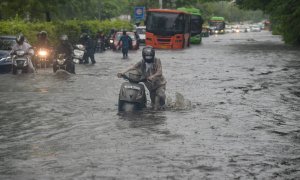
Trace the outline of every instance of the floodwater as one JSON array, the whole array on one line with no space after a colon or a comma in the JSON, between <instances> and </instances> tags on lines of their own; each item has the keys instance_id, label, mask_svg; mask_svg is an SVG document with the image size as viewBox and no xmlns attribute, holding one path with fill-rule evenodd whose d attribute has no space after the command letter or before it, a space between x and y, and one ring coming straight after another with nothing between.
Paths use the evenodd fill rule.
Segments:
<instances>
[{"instance_id":1,"label":"floodwater","mask_svg":"<svg viewBox=\"0 0 300 180\"><path fill-rule=\"evenodd\" d=\"M203 38L203 44L179 51L161 50L155 52L162 61L164 74L167 80L167 94L169 101L175 102L176 96L181 94L188 103L181 107L170 107L166 110L157 112L147 109L141 112L118 114L117 109L118 94L121 83L125 80L116 78L116 73L141 59L141 50L130 52L128 60L121 60L122 54L109 51L96 55L96 65L76 65L77 75L60 74L54 75L51 70L40 70L37 74L21 75L1 74L0 80L0 179L38 179L102 179L106 180L165 179L175 180L188 179L299 179L300 173L300 50L284 44L279 36L272 36L269 31L254 33L228 34Z\"/></svg>"}]
</instances>

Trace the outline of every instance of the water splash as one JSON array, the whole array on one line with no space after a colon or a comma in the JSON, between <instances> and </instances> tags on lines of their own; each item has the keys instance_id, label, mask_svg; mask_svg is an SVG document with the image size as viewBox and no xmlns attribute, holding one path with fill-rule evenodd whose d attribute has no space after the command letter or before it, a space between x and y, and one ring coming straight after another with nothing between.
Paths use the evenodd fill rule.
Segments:
<instances>
[{"instance_id":1,"label":"water splash","mask_svg":"<svg viewBox=\"0 0 300 180\"><path fill-rule=\"evenodd\" d=\"M171 109L180 110L185 110L190 109L192 108L192 104L190 100L184 98L184 97L181 93L177 92L175 94L175 99L174 103L172 99L169 95L167 98L166 102L166 106Z\"/></svg>"}]
</instances>

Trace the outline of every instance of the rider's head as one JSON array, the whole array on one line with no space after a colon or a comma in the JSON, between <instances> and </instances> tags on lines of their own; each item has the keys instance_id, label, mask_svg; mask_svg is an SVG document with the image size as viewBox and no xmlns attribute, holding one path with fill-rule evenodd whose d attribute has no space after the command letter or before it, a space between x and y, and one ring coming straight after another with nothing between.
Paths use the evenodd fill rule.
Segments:
<instances>
[{"instance_id":1,"label":"rider's head","mask_svg":"<svg viewBox=\"0 0 300 180\"><path fill-rule=\"evenodd\" d=\"M81 37L79 38L84 40L88 38L88 34L87 33L83 33L79 36Z\"/></svg>"},{"instance_id":2,"label":"rider's head","mask_svg":"<svg viewBox=\"0 0 300 180\"><path fill-rule=\"evenodd\" d=\"M126 30L123 30L123 35L126 35Z\"/></svg>"},{"instance_id":3,"label":"rider's head","mask_svg":"<svg viewBox=\"0 0 300 180\"><path fill-rule=\"evenodd\" d=\"M68 41L68 36L65 34L64 34L60 36L60 42L64 44Z\"/></svg>"},{"instance_id":4,"label":"rider's head","mask_svg":"<svg viewBox=\"0 0 300 180\"><path fill-rule=\"evenodd\" d=\"M145 46L142 51L142 55L144 60L148 63L150 63L154 62L155 52L154 48L151 46Z\"/></svg>"},{"instance_id":5,"label":"rider's head","mask_svg":"<svg viewBox=\"0 0 300 180\"><path fill-rule=\"evenodd\" d=\"M47 37L47 32L46 31L42 31L38 34L40 34L40 38L42 39L46 39Z\"/></svg>"},{"instance_id":6,"label":"rider's head","mask_svg":"<svg viewBox=\"0 0 300 180\"><path fill-rule=\"evenodd\" d=\"M24 35L23 34L19 34L18 36L17 34L16 41L19 45L22 45L25 39Z\"/></svg>"}]
</instances>

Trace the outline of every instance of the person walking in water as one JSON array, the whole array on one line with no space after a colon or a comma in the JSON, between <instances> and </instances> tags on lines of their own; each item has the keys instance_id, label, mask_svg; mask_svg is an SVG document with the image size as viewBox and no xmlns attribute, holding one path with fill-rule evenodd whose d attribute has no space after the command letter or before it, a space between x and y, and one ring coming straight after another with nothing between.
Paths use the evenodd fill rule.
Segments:
<instances>
[{"instance_id":1,"label":"person walking in water","mask_svg":"<svg viewBox=\"0 0 300 180\"><path fill-rule=\"evenodd\" d=\"M128 51L130 46L132 42L132 39L127 35L125 30L124 29L123 34L120 39L118 43L118 45L119 47L121 43L122 47L123 59L129 58L128 57Z\"/></svg>"}]
</instances>

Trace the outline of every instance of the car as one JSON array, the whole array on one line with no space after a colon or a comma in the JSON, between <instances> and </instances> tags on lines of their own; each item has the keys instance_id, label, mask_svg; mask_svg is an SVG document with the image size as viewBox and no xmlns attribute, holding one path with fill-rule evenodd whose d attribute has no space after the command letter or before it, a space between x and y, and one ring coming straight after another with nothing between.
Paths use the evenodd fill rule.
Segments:
<instances>
[{"instance_id":1,"label":"car","mask_svg":"<svg viewBox=\"0 0 300 180\"><path fill-rule=\"evenodd\" d=\"M261 30L260 26L256 25L254 25L250 27L250 31L253 32L261 32Z\"/></svg>"},{"instance_id":2,"label":"car","mask_svg":"<svg viewBox=\"0 0 300 180\"><path fill-rule=\"evenodd\" d=\"M7 35L3 35L1 36L0 37L0 73L7 73L11 71L12 65L11 56L9 54L11 50L13 45L16 43L15 38L16 40L16 36Z\"/></svg>"},{"instance_id":3,"label":"car","mask_svg":"<svg viewBox=\"0 0 300 180\"><path fill-rule=\"evenodd\" d=\"M123 32L118 31L120 32L115 32L110 41L111 45L111 47L113 50L117 50L119 46L118 45L118 44L123 33ZM129 49L131 50L135 50L139 49L139 42L138 44L136 36L134 32L129 31L126 33L132 40L132 44Z\"/></svg>"},{"instance_id":4,"label":"car","mask_svg":"<svg viewBox=\"0 0 300 180\"><path fill-rule=\"evenodd\" d=\"M141 43L145 43L146 35L146 26L139 26L137 27L136 28L136 32L139 36L139 42Z\"/></svg>"}]
</instances>

